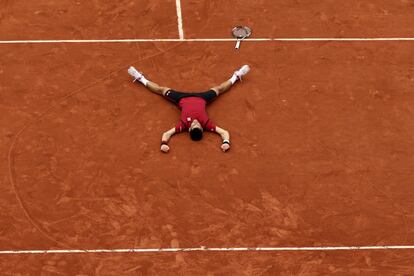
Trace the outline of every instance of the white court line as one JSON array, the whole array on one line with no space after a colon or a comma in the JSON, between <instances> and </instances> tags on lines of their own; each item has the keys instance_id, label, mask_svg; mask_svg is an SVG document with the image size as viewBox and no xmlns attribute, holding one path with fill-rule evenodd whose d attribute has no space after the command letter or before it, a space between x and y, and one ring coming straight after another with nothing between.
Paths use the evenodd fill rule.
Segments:
<instances>
[{"instance_id":1,"label":"white court line","mask_svg":"<svg viewBox=\"0 0 414 276\"><path fill-rule=\"evenodd\" d=\"M179 36L180 40L183 40L184 38L183 26L182 19L182 13L181 4L181 0L176 0L176 6L177 14L178 26Z\"/></svg>"},{"instance_id":2,"label":"white court line","mask_svg":"<svg viewBox=\"0 0 414 276\"><path fill-rule=\"evenodd\" d=\"M205 251L224 252L266 251L274 252L285 251L350 251L373 250L414 250L414 245L400 246L392 245L394 246L340 246L336 247L332 246L324 247L255 247L225 248L209 248L205 247L193 248L159 248L137 249L133 248L129 249L87 249L83 250L79 249L65 250L6 250L0 251L0 255L3 254L66 254L89 253L152 253L185 252Z\"/></svg>"},{"instance_id":3,"label":"white court line","mask_svg":"<svg viewBox=\"0 0 414 276\"><path fill-rule=\"evenodd\" d=\"M237 40L233 38L203 38L187 39L181 38L179 39L100 39L78 40L7 40L1 41L0 39L0 44L21 44L52 43L122 43L157 42L225 42L229 41L234 42ZM372 41L376 42L397 41L414 41L414 38L405 38L251 38L243 40L243 42L264 42L268 41L291 42L313 42L324 41L328 42L330 41L335 42L367 42Z\"/></svg>"}]
</instances>

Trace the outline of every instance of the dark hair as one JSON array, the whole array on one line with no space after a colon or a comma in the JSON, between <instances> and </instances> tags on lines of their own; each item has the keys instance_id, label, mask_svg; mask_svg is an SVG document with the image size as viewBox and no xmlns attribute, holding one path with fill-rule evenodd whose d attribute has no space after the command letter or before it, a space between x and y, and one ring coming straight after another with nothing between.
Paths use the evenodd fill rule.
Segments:
<instances>
[{"instance_id":1,"label":"dark hair","mask_svg":"<svg viewBox=\"0 0 414 276\"><path fill-rule=\"evenodd\" d=\"M198 128L194 128L190 130L190 134L191 138L193 141L197 141L201 140L203 136L203 132L202 129Z\"/></svg>"}]
</instances>

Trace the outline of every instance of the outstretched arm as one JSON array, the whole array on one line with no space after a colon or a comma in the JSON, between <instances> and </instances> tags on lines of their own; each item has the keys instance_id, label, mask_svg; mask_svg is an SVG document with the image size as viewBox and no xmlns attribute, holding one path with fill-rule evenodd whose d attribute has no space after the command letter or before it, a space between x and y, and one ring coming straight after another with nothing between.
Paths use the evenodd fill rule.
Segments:
<instances>
[{"instance_id":1,"label":"outstretched arm","mask_svg":"<svg viewBox=\"0 0 414 276\"><path fill-rule=\"evenodd\" d=\"M224 152L228 151L230 148L230 136L228 131L217 126L216 127L216 133L218 133L221 137L223 141L221 147L221 148L223 151Z\"/></svg>"},{"instance_id":2,"label":"outstretched arm","mask_svg":"<svg viewBox=\"0 0 414 276\"><path fill-rule=\"evenodd\" d=\"M168 153L169 149L168 143L171 137L176 133L175 128L173 128L163 133L162 138L161 147L161 151L165 153Z\"/></svg>"}]
</instances>

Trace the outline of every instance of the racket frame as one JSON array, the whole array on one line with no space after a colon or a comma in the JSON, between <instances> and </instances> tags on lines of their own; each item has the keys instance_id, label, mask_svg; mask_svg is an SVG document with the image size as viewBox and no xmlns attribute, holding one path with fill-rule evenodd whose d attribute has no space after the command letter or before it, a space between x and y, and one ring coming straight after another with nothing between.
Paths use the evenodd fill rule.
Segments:
<instances>
[{"instance_id":1,"label":"racket frame","mask_svg":"<svg viewBox=\"0 0 414 276\"><path fill-rule=\"evenodd\" d=\"M252 31L251 30L249 27L245 26L237 26L232 29L232 33L233 37L237 39L237 40L236 44L235 49L239 49L241 41L250 36ZM239 35L235 33L239 31L239 30L243 30L245 31L245 35Z\"/></svg>"}]
</instances>

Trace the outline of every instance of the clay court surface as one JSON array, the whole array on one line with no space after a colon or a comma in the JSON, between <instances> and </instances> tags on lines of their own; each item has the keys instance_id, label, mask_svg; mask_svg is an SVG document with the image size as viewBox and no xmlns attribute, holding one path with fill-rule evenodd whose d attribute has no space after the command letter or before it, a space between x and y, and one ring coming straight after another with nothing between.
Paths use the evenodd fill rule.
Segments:
<instances>
[{"instance_id":1,"label":"clay court surface","mask_svg":"<svg viewBox=\"0 0 414 276\"><path fill-rule=\"evenodd\" d=\"M179 39L176 0L92 1L46 1L0 0L0 41L23 40L149 39L145 42L117 43L0 43L0 252L17 251L12 254L0 254L1 275L395 275L414 275L414 249L281 251L118 253L70 253L69 250L187 248L293 247L414 246L414 41L243 41L239 52L234 49L235 41L216 41L215 38L230 38L231 27L242 24L252 27L254 38L414 38L414 0L289 1L285 0L235 1L181 1L183 36L181 41L156 42L150 39ZM232 147L229 153L220 152L220 136L208 133L200 143L192 142L186 133L172 137L170 154L162 154L159 149L161 134L175 125L180 111L164 99L131 82L126 70L131 64L143 71L150 80L179 90L202 91L227 79L244 63L253 67L243 82L209 106L208 113L213 121L231 132ZM23 254L18 251L68 249L68 253ZM212 41L188 41L187 38L206 38Z\"/></svg>"}]
</instances>

